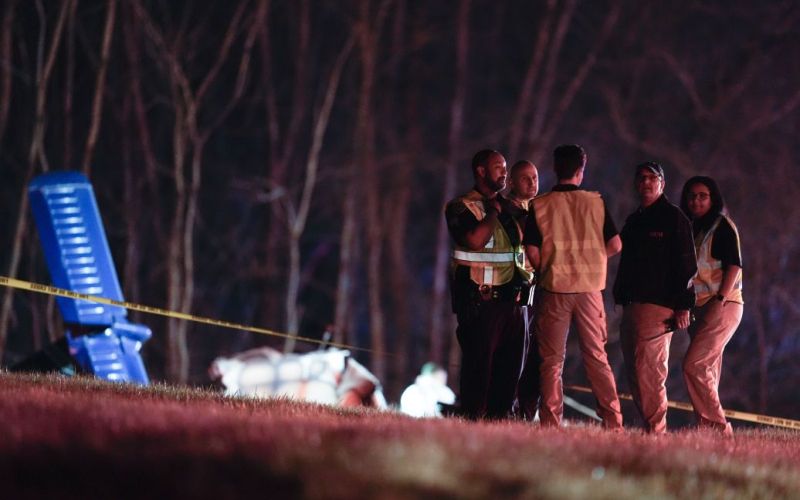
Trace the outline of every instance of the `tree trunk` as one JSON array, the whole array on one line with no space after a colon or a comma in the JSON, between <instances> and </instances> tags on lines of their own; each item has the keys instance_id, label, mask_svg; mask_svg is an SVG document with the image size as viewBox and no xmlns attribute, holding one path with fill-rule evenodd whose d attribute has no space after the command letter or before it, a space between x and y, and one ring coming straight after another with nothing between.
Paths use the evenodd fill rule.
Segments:
<instances>
[{"instance_id":1,"label":"tree trunk","mask_svg":"<svg viewBox=\"0 0 800 500\"><path fill-rule=\"evenodd\" d=\"M538 28L536 40L530 62L520 90L520 93L511 123L509 134L509 148L508 152L510 161L516 161L521 151L525 119L529 115L536 85L538 81L550 38L550 32L555 12L556 0L548 0L546 11Z\"/></svg>"},{"instance_id":2,"label":"tree trunk","mask_svg":"<svg viewBox=\"0 0 800 500\"><path fill-rule=\"evenodd\" d=\"M464 105L467 87L467 59L469 48L469 21L471 5L471 0L460 0L457 19L456 58L457 75L454 85L455 91L450 114L450 130L448 138L448 159L445 166L441 207L455 196L456 185L456 169L462 158L460 150L464 118ZM453 334L445 329L445 315L449 315L448 298L450 240L444 215L438 213L439 222L436 240L436 258L434 270L433 287L430 305L430 359L440 364L445 364L445 339Z\"/></svg>"},{"instance_id":3,"label":"tree trunk","mask_svg":"<svg viewBox=\"0 0 800 500\"><path fill-rule=\"evenodd\" d=\"M355 167L353 163L347 166L344 182L347 186L343 202L342 228L340 238L339 263L335 299L334 326L334 333L333 338L335 343L347 343L352 345L356 344L356 336L353 328L354 302L354 289L353 281L355 276L357 235L356 231L358 212L357 214L356 198L358 191L355 179Z\"/></svg>"},{"instance_id":4,"label":"tree trunk","mask_svg":"<svg viewBox=\"0 0 800 500\"><path fill-rule=\"evenodd\" d=\"M83 172L87 177L91 177L91 165L102 119L103 99L106 75L110 55L111 41L113 37L116 15L117 0L110 0L108 3L105 26L102 44L100 65L96 79L95 91L93 99L91 117L91 122L83 158Z\"/></svg>"},{"instance_id":5,"label":"tree trunk","mask_svg":"<svg viewBox=\"0 0 800 500\"><path fill-rule=\"evenodd\" d=\"M77 5L78 1L76 0L72 5L68 15L67 28L66 48L67 56L64 87L63 118L63 140L62 168L74 168L73 141L73 130L74 118L73 116L75 72L75 26Z\"/></svg>"},{"instance_id":6,"label":"tree trunk","mask_svg":"<svg viewBox=\"0 0 800 500\"><path fill-rule=\"evenodd\" d=\"M309 213L314 190L316 185L320 154L322 149L331 111L334 103L344 65L354 44L354 37L350 36L341 52L333 68L326 89L323 104L317 117L313 132L312 143L307 162L303 189L297 212L290 222L290 265L286 301L287 332L290 337L285 341L284 352L293 352L295 345L295 338L298 334L301 319L299 315L297 302L300 290L301 268L300 240L304 232Z\"/></svg>"},{"instance_id":7,"label":"tree trunk","mask_svg":"<svg viewBox=\"0 0 800 500\"><path fill-rule=\"evenodd\" d=\"M14 20L17 0L10 0L6 4L3 14L2 27L2 35L0 35L0 145L3 145L3 138L11 105L12 73L12 46L14 42L12 27Z\"/></svg>"},{"instance_id":8,"label":"tree trunk","mask_svg":"<svg viewBox=\"0 0 800 500\"><path fill-rule=\"evenodd\" d=\"M167 309L179 311L183 302L183 294L185 277L183 263L182 244L184 231L186 204L186 189L184 177L185 150L187 143L185 125L184 108L179 103L181 99L176 83L173 83L173 99L176 104L173 131L173 161L174 193L174 209L169 240L167 266L168 277L167 288ZM185 331L180 326L182 320L170 318L167 325L168 348L167 353L167 379L180 383L188 352L185 339Z\"/></svg>"},{"instance_id":9,"label":"tree trunk","mask_svg":"<svg viewBox=\"0 0 800 500\"><path fill-rule=\"evenodd\" d=\"M384 386L389 396L399 397L408 380L412 380L415 367L409 358L409 341L412 324L408 301L410 295L413 272L409 268L406 253L408 247L407 236L411 194L412 166L421 163L419 143L414 142L421 137L415 121L406 116L406 121L416 129L401 140L401 124L397 118L403 115L402 102L408 110L416 106L416 90L412 90L406 95L400 94L404 84L401 80L400 65L402 54L408 49L404 33L407 6L405 0L398 0L396 6L392 37L392 56L389 63L389 84L393 98L383 99L384 108L381 112L384 136L390 150L389 156L398 159L389 166L393 173L391 185L383 212L394 214L392 222L386 225L386 239L388 267L393 271L388 274L389 289L388 294L392 308L391 322L393 328L391 337L394 341L388 347L394 355L391 372Z\"/></svg>"},{"instance_id":10,"label":"tree trunk","mask_svg":"<svg viewBox=\"0 0 800 500\"><path fill-rule=\"evenodd\" d=\"M46 120L45 111L46 107L47 87L61 38L68 11L72 2L67 0L62 3L58 19L46 60L43 66L41 59L37 63L37 80L36 88L37 92L35 122L28 157L27 167L17 212L17 220L13 238L11 255L6 276L15 277L19 266L27 218L28 206L28 196L27 187L36 169L36 163L37 157L43 169L47 171L47 163L44 151L43 141L45 132ZM0 357L4 352L13 301L13 288L5 288L0 316ZM42 33L39 40L41 54L44 49L44 29L42 24ZM41 3L37 2L41 14L43 14Z\"/></svg>"},{"instance_id":11,"label":"tree trunk","mask_svg":"<svg viewBox=\"0 0 800 500\"><path fill-rule=\"evenodd\" d=\"M140 303L139 272L142 242L139 237L140 227L139 222L142 211L141 196L139 186L145 184L135 174L140 170L135 167L133 148L134 140L133 133L136 127L129 126L129 119L135 106L133 92L127 92L125 96L124 110L119 120L119 124L123 131L121 152L123 172L123 191L125 242L124 262L122 276L122 287L126 300L136 303ZM139 315L134 310L131 315Z\"/></svg>"},{"instance_id":12,"label":"tree trunk","mask_svg":"<svg viewBox=\"0 0 800 500\"><path fill-rule=\"evenodd\" d=\"M379 380L385 380L385 321L382 296L382 264L383 222L380 203L381 187L378 180L375 152L374 94L376 75L376 64L380 25L387 5L386 1L381 5L375 19L371 19L369 0L362 0L360 4L360 41L362 72L362 78L357 115L357 136L359 167L364 184L364 193L366 200L366 210L365 216L367 247L367 298L369 310L370 338L370 348L375 352L371 359L370 368Z\"/></svg>"}]
</instances>

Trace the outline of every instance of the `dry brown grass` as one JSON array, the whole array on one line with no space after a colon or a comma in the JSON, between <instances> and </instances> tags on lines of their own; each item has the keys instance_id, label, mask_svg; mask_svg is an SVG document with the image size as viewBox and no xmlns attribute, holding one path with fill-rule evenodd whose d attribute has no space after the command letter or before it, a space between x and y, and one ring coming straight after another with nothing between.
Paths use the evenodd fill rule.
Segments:
<instances>
[{"instance_id":1,"label":"dry brown grass","mask_svg":"<svg viewBox=\"0 0 800 500\"><path fill-rule=\"evenodd\" d=\"M238 497L249 495L271 498L609 498L800 498L800 433L768 429L738 432L734 440L687 430L656 438L633 431L623 434L608 433L594 426L578 425L551 431L520 422L474 423L456 419L417 420L389 412L343 410L282 400L261 401L226 397L207 391L161 385L142 387L110 384L88 378L66 379L54 376L0 374L0 494L5 498L34 497L133 497L171 495L183 497Z\"/></svg>"}]
</instances>

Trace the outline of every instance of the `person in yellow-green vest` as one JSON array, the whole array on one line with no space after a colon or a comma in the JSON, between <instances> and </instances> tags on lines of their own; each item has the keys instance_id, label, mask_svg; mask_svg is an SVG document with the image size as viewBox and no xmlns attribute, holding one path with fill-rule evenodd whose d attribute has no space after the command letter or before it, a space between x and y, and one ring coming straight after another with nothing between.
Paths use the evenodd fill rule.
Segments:
<instances>
[{"instance_id":1,"label":"person in yellow-green vest","mask_svg":"<svg viewBox=\"0 0 800 500\"><path fill-rule=\"evenodd\" d=\"M511 413L515 403L517 385L529 344L527 301L533 276L527 269L521 246L521 228L511 214L510 203L498 193L506 187L507 171L505 158L495 150L481 150L473 156L472 169L475 184L472 190L450 201L445 208L447 227L453 242L451 257L451 288L452 306L458 322L456 336L462 352L459 391L461 413L468 418L505 418Z\"/></svg>"},{"instance_id":2,"label":"person in yellow-green vest","mask_svg":"<svg viewBox=\"0 0 800 500\"><path fill-rule=\"evenodd\" d=\"M723 197L715 181L707 176L697 176L688 180L682 190L680 207L693 222L698 271L694 281L696 300L694 311L696 320L688 329L691 341L683 365L684 377L693 406L698 427L717 430L728 435L732 435L731 425L725 419L718 392L724 348L731 339L741 320L743 312L741 245L737 228L728 215Z\"/></svg>"},{"instance_id":3,"label":"person in yellow-green vest","mask_svg":"<svg viewBox=\"0 0 800 500\"><path fill-rule=\"evenodd\" d=\"M532 202L524 232L523 242L528 259L537 273L537 294L533 338L537 344L540 357L541 401L539 412L542 426L557 426L561 424L563 411L562 375L566 351L566 343L570 322L575 324L586 374L597 402L597 412L607 429L622 429L622 417L614 379L605 348L608 338L602 291L606 285L607 259L621 251L622 243L600 193L580 189L586 165L586 153L579 145L560 145L554 151L554 169L559 182L551 191L535 198ZM529 376L536 368L527 365L519 391L524 394L531 383Z\"/></svg>"}]
</instances>

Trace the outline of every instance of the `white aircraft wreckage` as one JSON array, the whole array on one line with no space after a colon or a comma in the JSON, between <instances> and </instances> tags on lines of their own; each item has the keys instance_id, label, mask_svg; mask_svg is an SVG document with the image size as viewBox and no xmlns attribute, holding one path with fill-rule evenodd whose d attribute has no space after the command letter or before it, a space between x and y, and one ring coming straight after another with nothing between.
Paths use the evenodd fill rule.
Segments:
<instances>
[{"instance_id":1,"label":"white aircraft wreckage","mask_svg":"<svg viewBox=\"0 0 800 500\"><path fill-rule=\"evenodd\" d=\"M379 380L361 364L351 357L349 351L332 348L303 354L284 354L267 346L246 351L231 357L218 357L212 363L208 371L213 381L221 383L227 395L242 395L266 398L273 397L289 397L299 400L346 407L357 406L366 406L385 409L387 405Z\"/></svg>"}]
</instances>

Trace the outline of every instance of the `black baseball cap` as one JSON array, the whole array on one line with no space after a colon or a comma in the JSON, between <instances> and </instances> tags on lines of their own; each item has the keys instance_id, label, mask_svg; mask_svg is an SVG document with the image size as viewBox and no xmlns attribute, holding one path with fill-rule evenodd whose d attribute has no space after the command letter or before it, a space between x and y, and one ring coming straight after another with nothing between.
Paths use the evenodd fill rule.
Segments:
<instances>
[{"instance_id":1,"label":"black baseball cap","mask_svg":"<svg viewBox=\"0 0 800 500\"><path fill-rule=\"evenodd\" d=\"M643 170L647 170L660 176L662 180L666 180L665 179L664 171L661 165L655 162L650 161L639 164L636 168L635 175L638 176Z\"/></svg>"}]
</instances>

